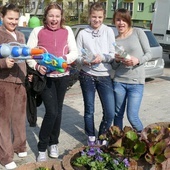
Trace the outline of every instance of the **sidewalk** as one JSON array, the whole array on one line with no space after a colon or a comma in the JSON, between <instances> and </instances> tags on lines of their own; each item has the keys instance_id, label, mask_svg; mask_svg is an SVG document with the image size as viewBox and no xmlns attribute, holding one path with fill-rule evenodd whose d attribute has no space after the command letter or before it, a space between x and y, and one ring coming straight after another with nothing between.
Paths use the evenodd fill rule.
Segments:
<instances>
[{"instance_id":1,"label":"sidewalk","mask_svg":"<svg viewBox=\"0 0 170 170\"><path fill-rule=\"evenodd\" d=\"M60 155L59 159L62 159L64 155L68 153L68 151L72 149L86 144L86 135L84 134L83 105L83 100L80 87L78 81L66 94L63 110L63 114L61 127L60 142L59 147ZM170 80L163 80L163 77L150 82L146 82L145 88L144 95L140 112L140 116L142 121L145 126L152 123L164 121L170 121L169 110L169 94ZM29 127L28 122L26 127L27 131L27 142L28 156L24 159L19 158L16 154L14 160L18 166L27 163L36 161L36 157L38 153L37 146L38 136L41 123L44 112L44 108L42 104L38 109L38 116L37 127ZM95 111L95 120L96 130L98 130L98 127L101 120L102 111L98 96L96 94ZM125 115L124 121L124 125L129 125L129 124ZM0 164L0 170L5 170Z\"/></svg>"}]
</instances>

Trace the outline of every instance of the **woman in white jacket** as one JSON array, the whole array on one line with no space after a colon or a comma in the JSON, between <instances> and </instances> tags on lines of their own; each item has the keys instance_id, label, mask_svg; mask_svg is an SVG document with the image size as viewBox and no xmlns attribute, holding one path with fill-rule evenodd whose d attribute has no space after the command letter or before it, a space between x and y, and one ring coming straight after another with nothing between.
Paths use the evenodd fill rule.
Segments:
<instances>
[{"instance_id":1,"label":"woman in white jacket","mask_svg":"<svg viewBox=\"0 0 170 170\"><path fill-rule=\"evenodd\" d=\"M63 73L56 71L48 72L46 67L38 64L35 60L28 60L27 62L30 67L39 71L42 75L46 75L47 79L46 86L41 95L45 108L45 115L40 129L38 146L39 154L36 161L47 161L46 152L48 145L49 147L49 156L53 158L57 158L59 156L57 143L59 143L60 125L61 124L62 110L64 98L68 86L69 80L69 71L68 67ZM62 8L56 3L50 3L45 10L44 14L44 18L43 20L44 26L34 28L29 37L27 45L32 48L38 46L45 48L47 51L57 57L61 57L66 60L67 64L70 64L75 61L78 55L77 48L74 35L71 28L63 25L64 21Z\"/></svg>"}]
</instances>

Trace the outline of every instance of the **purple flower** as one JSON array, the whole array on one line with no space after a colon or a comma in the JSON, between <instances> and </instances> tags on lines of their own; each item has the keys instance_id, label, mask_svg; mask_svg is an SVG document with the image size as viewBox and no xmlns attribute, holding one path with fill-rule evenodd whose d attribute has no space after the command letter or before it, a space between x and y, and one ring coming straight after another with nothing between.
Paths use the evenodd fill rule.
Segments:
<instances>
[{"instance_id":1,"label":"purple flower","mask_svg":"<svg viewBox=\"0 0 170 170\"><path fill-rule=\"evenodd\" d=\"M94 156L95 154L95 149L94 148L90 148L88 152L87 150L87 155L90 156Z\"/></svg>"},{"instance_id":2,"label":"purple flower","mask_svg":"<svg viewBox=\"0 0 170 170\"><path fill-rule=\"evenodd\" d=\"M127 158L126 157L123 161L125 165L125 167L129 167L130 166L129 162Z\"/></svg>"},{"instance_id":3,"label":"purple flower","mask_svg":"<svg viewBox=\"0 0 170 170\"><path fill-rule=\"evenodd\" d=\"M96 158L96 160L99 160L97 161L102 162L103 160L103 156L102 158L99 154Z\"/></svg>"},{"instance_id":4,"label":"purple flower","mask_svg":"<svg viewBox=\"0 0 170 170\"><path fill-rule=\"evenodd\" d=\"M79 152L81 153L81 157L82 156L86 155L86 152L84 151Z\"/></svg>"},{"instance_id":5,"label":"purple flower","mask_svg":"<svg viewBox=\"0 0 170 170\"><path fill-rule=\"evenodd\" d=\"M99 148L96 148L97 153L101 154L102 153L104 152Z\"/></svg>"},{"instance_id":6,"label":"purple flower","mask_svg":"<svg viewBox=\"0 0 170 170\"><path fill-rule=\"evenodd\" d=\"M118 160L114 159L113 158L113 162L117 165L119 164Z\"/></svg>"}]
</instances>

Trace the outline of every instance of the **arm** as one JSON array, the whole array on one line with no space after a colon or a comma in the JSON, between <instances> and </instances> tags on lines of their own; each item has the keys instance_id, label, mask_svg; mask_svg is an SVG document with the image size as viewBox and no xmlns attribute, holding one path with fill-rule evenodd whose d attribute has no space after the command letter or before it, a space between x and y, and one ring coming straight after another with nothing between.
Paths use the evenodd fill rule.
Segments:
<instances>
[{"instance_id":1,"label":"arm","mask_svg":"<svg viewBox=\"0 0 170 170\"><path fill-rule=\"evenodd\" d=\"M144 54L143 55L139 60L139 64L142 64L148 61L152 58L151 53L151 51L148 39L146 35L142 29L138 29L137 32L138 30L137 34L138 32L138 36L141 46L141 47L143 50Z\"/></svg>"},{"instance_id":2,"label":"arm","mask_svg":"<svg viewBox=\"0 0 170 170\"><path fill-rule=\"evenodd\" d=\"M77 60L76 60L78 64L82 65L84 63L84 59L82 53L82 49L84 49L83 44L83 38L82 31L80 31L78 35L76 40L78 51L78 56Z\"/></svg>"},{"instance_id":3,"label":"arm","mask_svg":"<svg viewBox=\"0 0 170 170\"><path fill-rule=\"evenodd\" d=\"M38 42L38 38L37 35L38 37L38 32L43 28L41 27L36 27L38 28L34 28L31 33L30 35L27 43L28 47L33 48L37 47ZM26 61L28 65L28 66L35 70L37 69L37 62L34 60L28 60Z\"/></svg>"},{"instance_id":4,"label":"arm","mask_svg":"<svg viewBox=\"0 0 170 170\"><path fill-rule=\"evenodd\" d=\"M102 57L102 62L110 62L114 59L115 53L115 49L113 45L113 44L115 41L115 36L114 32L112 28L108 27L107 33L108 37L108 43L109 53L107 54L103 54Z\"/></svg>"},{"instance_id":5,"label":"arm","mask_svg":"<svg viewBox=\"0 0 170 170\"><path fill-rule=\"evenodd\" d=\"M78 56L78 52L76 43L73 31L72 30L69 26L66 26L66 28L68 31L68 44L69 52L70 53L66 54L67 62L69 64L73 63L77 58Z\"/></svg>"}]
</instances>

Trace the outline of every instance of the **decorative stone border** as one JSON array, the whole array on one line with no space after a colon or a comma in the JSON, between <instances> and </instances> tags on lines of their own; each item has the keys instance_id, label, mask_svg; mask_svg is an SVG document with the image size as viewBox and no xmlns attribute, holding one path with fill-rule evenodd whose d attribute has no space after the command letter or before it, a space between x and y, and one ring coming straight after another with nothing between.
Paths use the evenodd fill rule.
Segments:
<instances>
[{"instance_id":1,"label":"decorative stone border","mask_svg":"<svg viewBox=\"0 0 170 170\"><path fill-rule=\"evenodd\" d=\"M39 162L37 162L25 164L20 166L17 168L15 169L18 170L35 170L35 169L40 167L44 167L52 169L53 168L55 170L63 170L62 168L61 161L57 160L51 160L53 161L49 160L51 161Z\"/></svg>"}]
</instances>

